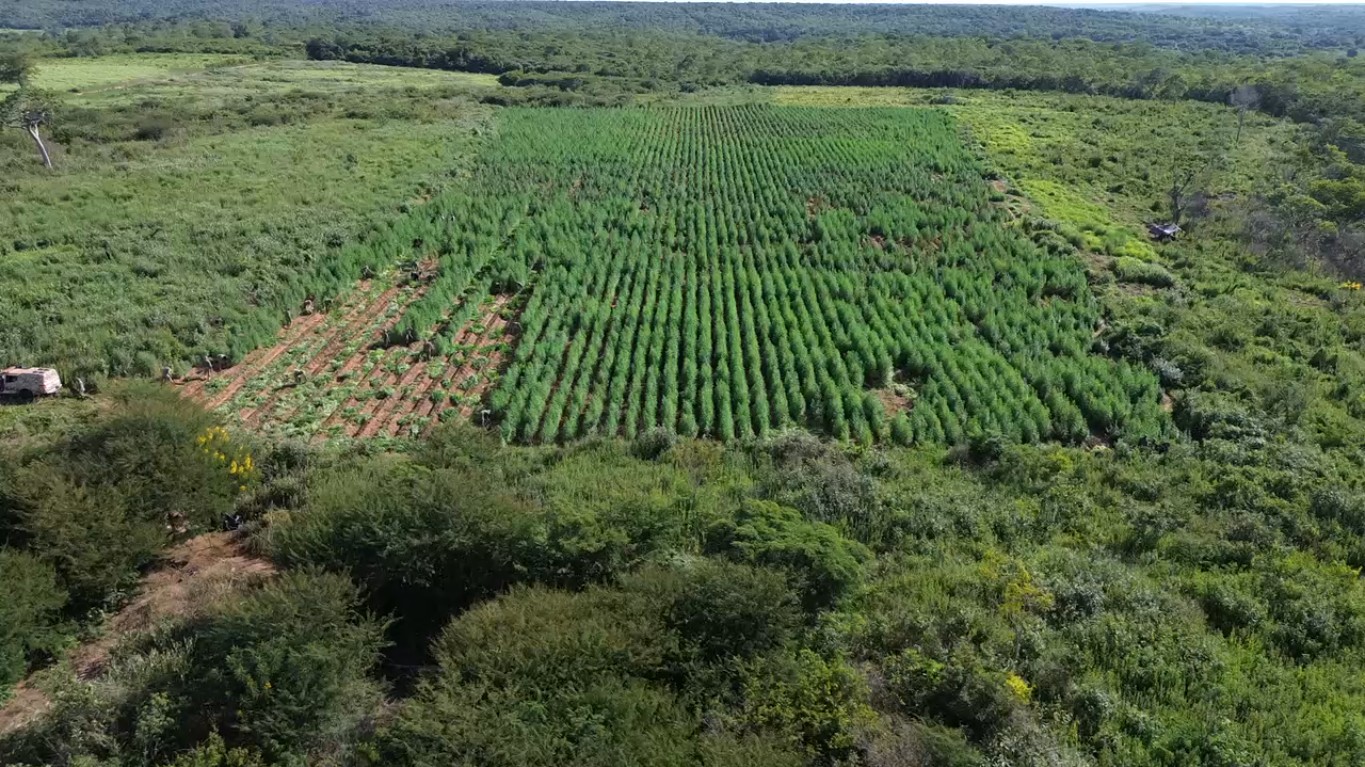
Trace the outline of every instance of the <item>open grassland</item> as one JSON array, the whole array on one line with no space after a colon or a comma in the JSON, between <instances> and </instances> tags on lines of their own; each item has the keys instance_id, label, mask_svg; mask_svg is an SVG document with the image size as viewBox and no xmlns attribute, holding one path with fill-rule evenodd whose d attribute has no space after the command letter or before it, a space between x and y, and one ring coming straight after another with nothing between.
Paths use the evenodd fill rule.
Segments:
<instances>
[{"instance_id":1,"label":"open grassland","mask_svg":"<svg viewBox=\"0 0 1365 767\"><path fill-rule=\"evenodd\" d=\"M0 346L10 361L58 366L65 376L155 375L166 365L180 370L209 353L239 358L252 348L270 344L279 325L311 295L321 298L354 284L317 283L330 257L378 221L401 214L404 205L419 204L449 179L487 124L489 112L460 88L390 91L381 99L369 87L398 81L395 72L378 67L296 66L278 62L216 70L214 76L240 90L235 94L201 92L198 85L186 85L166 107L159 97L176 67L208 59L176 56L157 69L162 80L136 81L114 91L131 104L64 104L53 137L57 171L45 173L20 132L0 133L0 192L8 202L0 210L0 287L8 320L0 333ZM129 67L157 68L134 56ZM306 90L310 82L326 93Z\"/></svg>"},{"instance_id":2,"label":"open grassland","mask_svg":"<svg viewBox=\"0 0 1365 767\"><path fill-rule=\"evenodd\" d=\"M405 89L459 88L473 90L490 90L498 87L496 76L424 69L330 62L314 62L284 59L259 62L224 57L222 65L163 72L137 81L135 89L120 86L119 81L104 87L86 86L68 98L69 103L87 106L119 106L154 100L170 103L188 102L196 108L228 104L241 99L290 94L330 97L363 94L379 99L382 92Z\"/></svg>"},{"instance_id":3,"label":"open grassland","mask_svg":"<svg viewBox=\"0 0 1365 767\"><path fill-rule=\"evenodd\" d=\"M487 91L498 87L496 76L490 75L399 67L286 59L256 60L243 55L160 53L114 55L91 58L49 58L40 60L35 69L35 85L58 92L67 106L91 108L114 107L159 102L179 104L192 111L219 107L244 99L290 94L334 97L366 93L376 97L380 91L447 88Z\"/></svg>"},{"instance_id":4,"label":"open grassland","mask_svg":"<svg viewBox=\"0 0 1365 767\"><path fill-rule=\"evenodd\" d=\"M406 308L390 335L443 355L468 317L469 296L528 292L516 353L489 402L507 439L553 441L597 433L634 434L656 427L731 439L798 425L847 439L952 442L991 431L1025 441L1160 431L1154 378L1088 352L1099 317L1079 262L1064 243L1041 249L1008 224L977 163L960 145L953 121L931 110L831 110L750 106L620 111L509 110L503 113L498 136L464 183L351 256L359 263L392 252L437 259L439 273L423 295Z\"/></svg>"},{"instance_id":5,"label":"open grassland","mask_svg":"<svg viewBox=\"0 0 1365 767\"><path fill-rule=\"evenodd\" d=\"M34 79L37 86L58 91L81 91L181 76L213 67L246 63L250 60L239 55L167 53L163 54L131 54L86 58L64 58L44 59L37 68Z\"/></svg>"},{"instance_id":6,"label":"open grassland","mask_svg":"<svg viewBox=\"0 0 1365 767\"><path fill-rule=\"evenodd\" d=\"M195 139L105 167L21 179L13 202L0 211L0 227L10 235L10 252L0 263L0 278L16 319L2 331L6 348L26 348L45 353L34 361L59 361L86 371L145 375L211 350L225 350L261 306L282 310L302 304L306 290L291 287L359 229L358 223L395 210L441 168L449 167L470 128L459 120L403 125L385 121L328 120L311 124L255 128L230 135ZM263 319L264 327L278 320L279 314Z\"/></svg>"}]
</instances>

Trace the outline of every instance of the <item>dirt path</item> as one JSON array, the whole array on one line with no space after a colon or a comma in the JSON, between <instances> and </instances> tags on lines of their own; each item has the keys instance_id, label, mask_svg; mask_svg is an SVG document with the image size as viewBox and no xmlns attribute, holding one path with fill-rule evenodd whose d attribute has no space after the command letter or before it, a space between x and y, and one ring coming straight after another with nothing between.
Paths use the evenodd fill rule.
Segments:
<instances>
[{"instance_id":1,"label":"dirt path","mask_svg":"<svg viewBox=\"0 0 1365 767\"><path fill-rule=\"evenodd\" d=\"M126 637L152 629L166 620L191 616L230 590L256 579L268 577L276 571L272 563L246 552L236 534L219 532L201 535L186 541L166 552L161 565L143 577L136 597L111 617L102 628L99 638L74 648L66 658L77 677L90 680L102 675L112 647ZM51 705L48 696L30 677L19 684L10 699L0 706L0 734L22 727L42 714Z\"/></svg>"}]
</instances>

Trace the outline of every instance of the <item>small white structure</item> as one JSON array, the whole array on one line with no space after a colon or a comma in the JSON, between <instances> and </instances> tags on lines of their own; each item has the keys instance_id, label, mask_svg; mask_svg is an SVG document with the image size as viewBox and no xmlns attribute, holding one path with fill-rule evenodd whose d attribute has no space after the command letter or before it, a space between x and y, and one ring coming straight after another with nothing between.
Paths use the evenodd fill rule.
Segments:
<instances>
[{"instance_id":1,"label":"small white structure","mask_svg":"<svg viewBox=\"0 0 1365 767\"><path fill-rule=\"evenodd\" d=\"M49 368L32 368L13 367L0 370L0 395L28 397L46 396L58 394L63 386L56 370Z\"/></svg>"}]
</instances>

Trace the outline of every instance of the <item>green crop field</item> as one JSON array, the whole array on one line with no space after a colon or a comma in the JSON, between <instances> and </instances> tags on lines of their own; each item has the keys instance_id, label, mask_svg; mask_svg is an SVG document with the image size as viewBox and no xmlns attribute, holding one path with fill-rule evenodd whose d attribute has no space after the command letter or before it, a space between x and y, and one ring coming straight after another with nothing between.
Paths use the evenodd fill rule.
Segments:
<instances>
[{"instance_id":1,"label":"green crop field","mask_svg":"<svg viewBox=\"0 0 1365 767\"><path fill-rule=\"evenodd\" d=\"M502 116L499 139L479 160L470 181L392 228L391 234L352 256L380 262L396 253L439 254L441 274L421 299L410 305L395 331L409 339L427 336L439 350L464 318L449 316L459 296L486 290L527 292L517 351L491 402L506 438L550 442L594 433L633 434L656 427L732 439L797 425L860 441L953 442L988 430L1026 441L1149 433L1161 429L1154 376L1088 353L1100 317L1075 254L1063 243L1041 248L1011 224L977 162L959 143L957 125L939 111L907 109L840 110L751 106L609 111L512 110Z\"/></svg>"}]
</instances>

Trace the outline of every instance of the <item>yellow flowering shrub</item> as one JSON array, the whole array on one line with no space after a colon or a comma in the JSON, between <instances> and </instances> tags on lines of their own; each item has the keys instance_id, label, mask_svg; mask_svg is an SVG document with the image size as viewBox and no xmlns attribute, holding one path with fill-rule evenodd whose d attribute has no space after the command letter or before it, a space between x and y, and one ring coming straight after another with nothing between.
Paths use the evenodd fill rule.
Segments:
<instances>
[{"instance_id":1,"label":"yellow flowering shrub","mask_svg":"<svg viewBox=\"0 0 1365 767\"><path fill-rule=\"evenodd\" d=\"M223 466L230 477L235 480L239 492L245 492L251 483L257 476L257 467L252 455L247 447L234 442L229 432L223 427L215 425L206 428L196 439L199 449L212 461Z\"/></svg>"},{"instance_id":2,"label":"yellow flowering shrub","mask_svg":"<svg viewBox=\"0 0 1365 767\"><path fill-rule=\"evenodd\" d=\"M1005 686L1012 696L1021 702L1027 703L1031 699L1032 687L1026 680L1016 674L1011 672L1005 677Z\"/></svg>"}]
</instances>

